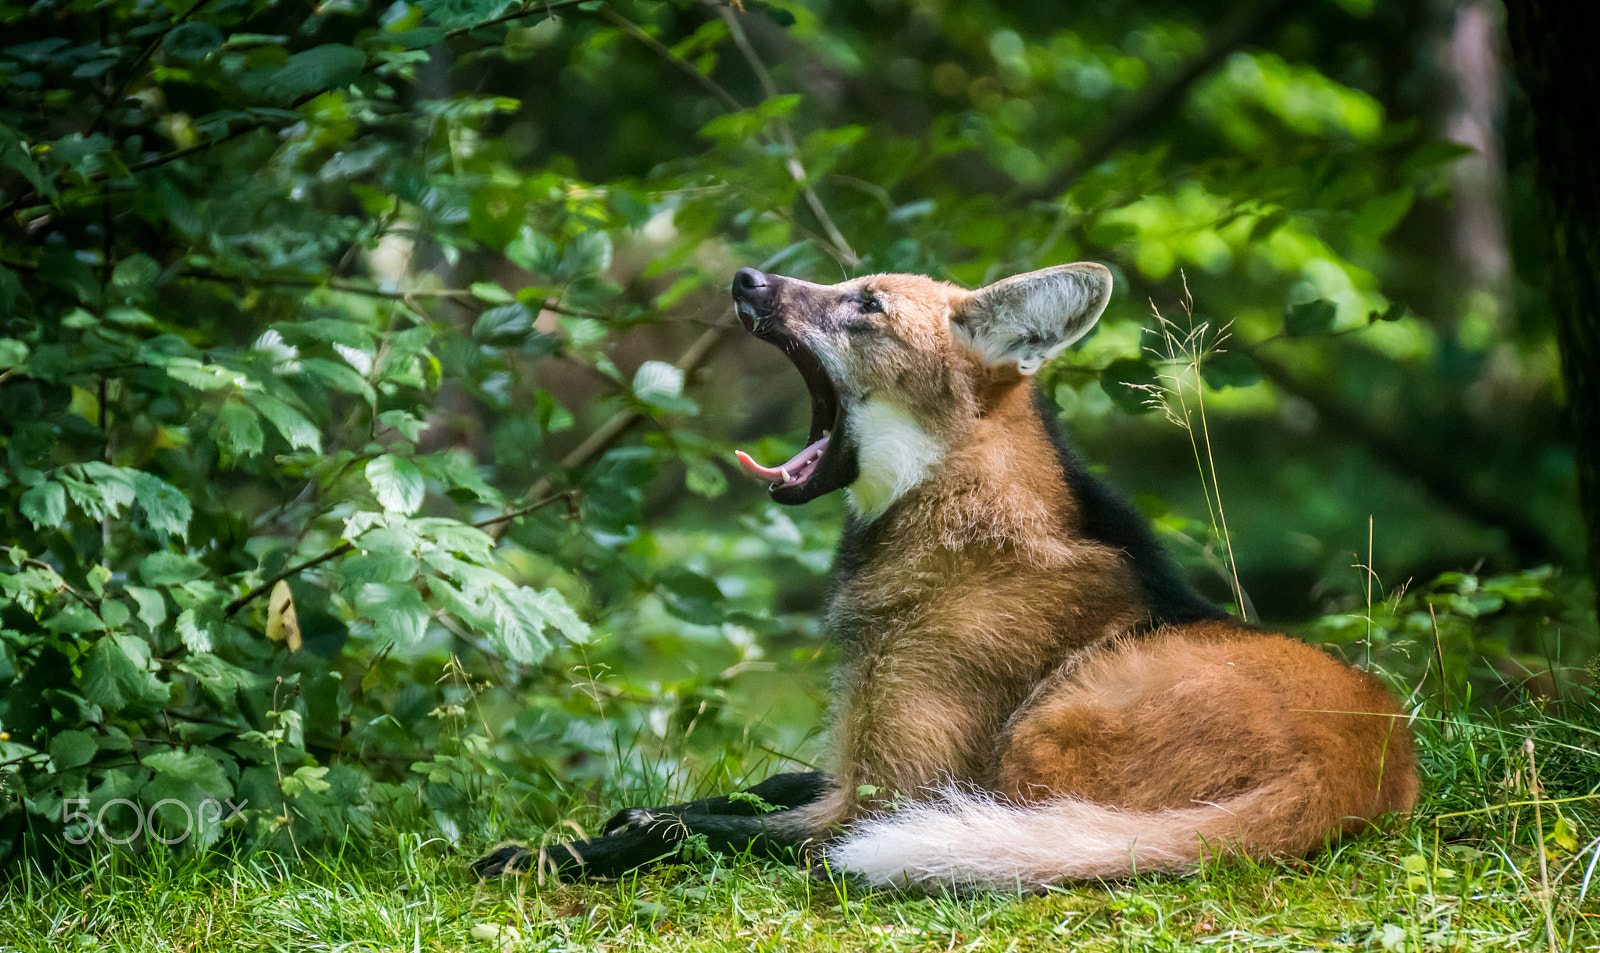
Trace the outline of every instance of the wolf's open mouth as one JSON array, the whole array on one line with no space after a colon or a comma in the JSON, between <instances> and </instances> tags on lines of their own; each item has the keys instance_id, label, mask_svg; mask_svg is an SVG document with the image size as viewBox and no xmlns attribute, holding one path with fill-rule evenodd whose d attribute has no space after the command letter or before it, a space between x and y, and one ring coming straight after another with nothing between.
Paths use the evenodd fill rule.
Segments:
<instances>
[{"instance_id":1,"label":"wolf's open mouth","mask_svg":"<svg viewBox=\"0 0 1600 953\"><path fill-rule=\"evenodd\" d=\"M805 483L815 471L818 463L826 450L830 436L829 431L824 431L823 437L808 447L781 467L774 468L761 465L742 450L736 452L736 456L743 471L751 477L780 485Z\"/></svg>"},{"instance_id":2,"label":"wolf's open mouth","mask_svg":"<svg viewBox=\"0 0 1600 953\"><path fill-rule=\"evenodd\" d=\"M742 321L753 333L782 349L800 372L810 394L812 417L806 447L785 463L775 467L763 466L743 450L735 453L744 474L769 484L769 493L776 502L787 504L804 503L849 484L855 477L855 462L844 434L844 409L836 389L816 356L769 315L760 315L747 301L737 300L737 310Z\"/></svg>"}]
</instances>

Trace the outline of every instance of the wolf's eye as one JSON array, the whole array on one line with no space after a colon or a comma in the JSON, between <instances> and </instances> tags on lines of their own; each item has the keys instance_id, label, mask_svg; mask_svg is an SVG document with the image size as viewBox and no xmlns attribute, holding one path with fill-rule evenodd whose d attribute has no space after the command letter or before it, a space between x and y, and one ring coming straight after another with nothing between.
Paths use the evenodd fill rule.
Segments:
<instances>
[{"instance_id":1,"label":"wolf's eye","mask_svg":"<svg viewBox=\"0 0 1600 953\"><path fill-rule=\"evenodd\" d=\"M860 296L860 312L868 314L883 313L884 309L881 302L872 292L862 292Z\"/></svg>"}]
</instances>

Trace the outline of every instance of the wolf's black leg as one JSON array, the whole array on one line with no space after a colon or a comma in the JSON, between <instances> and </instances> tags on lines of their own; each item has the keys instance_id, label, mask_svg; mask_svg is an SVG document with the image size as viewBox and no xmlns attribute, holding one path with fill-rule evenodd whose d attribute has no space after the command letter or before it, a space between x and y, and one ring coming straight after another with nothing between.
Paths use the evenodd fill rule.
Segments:
<instances>
[{"instance_id":1,"label":"wolf's black leg","mask_svg":"<svg viewBox=\"0 0 1600 953\"><path fill-rule=\"evenodd\" d=\"M747 851L765 856L787 857L809 837L809 833L790 833L782 812L811 803L821 797L830 787L832 778L823 772L799 772L776 775L746 790L780 811L759 817L761 808L747 799L723 796L656 808L630 808L617 813L605 824L603 836L596 839L532 848L518 844L502 844L470 865L476 875L487 878L540 866L556 875L617 877L620 873L664 859L675 859L685 837L704 833L707 847L718 853L735 854Z\"/></svg>"},{"instance_id":2,"label":"wolf's black leg","mask_svg":"<svg viewBox=\"0 0 1600 953\"><path fill-rule=\"evenodd\" d=\"M686 839L701 836L705 847L713 852L726 855L748 854L792 861L797 849L810 839L810 833L796 824L786 824L787 811L760 817L726 814L686 814L662 817L651 822L631 826L591 841L566 843L543 848L542 853L549 870L563 877L613 877L663 861L670 862L686 859L680 855ZM530 852L519 867L531 867L538 854Z\"/></svg>"},{"instance_id":3,"label":"wolf's black leg","mask_svg":"<svg viewBox=\"0 0 1600 953\"><path fill-rule=\"evenodd\" d=\"M763 812L759 804L733 794L678 804L651 808L628 808L614 814L601 829L608 835L627 828L649 823L657 819L691 814L714 815L756 816ZM809 804L822 796L831 785L831 777L823 772L795 772L776 775L741 792L755 797L777 809L785 810Z\"/></svg>"}]
</instances>

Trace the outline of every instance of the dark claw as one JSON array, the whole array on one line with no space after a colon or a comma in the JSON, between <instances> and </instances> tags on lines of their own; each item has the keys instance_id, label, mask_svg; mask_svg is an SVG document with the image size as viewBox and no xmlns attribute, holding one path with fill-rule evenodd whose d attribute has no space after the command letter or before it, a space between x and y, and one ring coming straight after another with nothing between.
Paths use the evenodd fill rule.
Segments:
<instances>
[{"instance_id":1,"label":"dark claw","mask_svg":"<svg viewBox=\"0 0 1600 953\"><path fill-rule=\"evenodd\" d=\"M642 808L627 808L618 812L608 819L602 829L602 835L610 835L621 831L641 828L646 826L656 819L650 810Z\"/></svg>"},{"instance_id":2,"label":"dark claw","mask_svg":"<svg viewBox=\"0 0 1600 953\"><path fill-rule=\"evenodd\" d=\"M585 858L579 854L580 847L586 854L598 841L562 843L540 847L529 847L513 842L502 844L470 865L471 870L481 879L485 880L516 873L537 872L542 883L545 877L568 879L579 876L585 865Z\"/></svg>"},{"instance_id":3,"label":"dark claw","mask_svg":"<svg viewBox=\"0 0 1600 953\"><path fill-rule=\"evenodd\" d=\"M523 845L515 843L504 843L495 847L487 854L473 862L469 867L478 878L486 880L527 869L534 854L532 850Z\"/></svg>"}]
</instances>

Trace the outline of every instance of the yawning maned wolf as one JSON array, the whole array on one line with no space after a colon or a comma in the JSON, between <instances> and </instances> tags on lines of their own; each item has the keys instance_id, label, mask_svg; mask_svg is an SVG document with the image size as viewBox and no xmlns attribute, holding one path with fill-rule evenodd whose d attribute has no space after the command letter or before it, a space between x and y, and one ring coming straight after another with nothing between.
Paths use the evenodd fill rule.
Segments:
<instances>
[{"instance_id":1,"label":"yawning maned wolf","mask_svg":"<svg viewBox=\"0 0 1600 953\"><path fill-rule=\"evenodd\" d=\"M1418 792L1414 759L1404 718L1376 680L1303 643L1248 626L1201 599L1185 584L1136 511L1098 481L1057 441L1035 404L1027 378L1089 330L1107 303L1112 277L1101 265L1080 262L1016 276L973 292L919 275L877 275L825 286L742 268L732 284L736 309L748 330L788 354L811 390L812 424L806 448L782 466L765 467L741 452L739 462L781 504L799 504L844 488L854 512L839 547L827 622L844 655L832 712L832 774L783 774L751 789L779 811L758 815L750 798L723 798L616 814L600 838L536 850L507 845L477 862L485 875L545 862L556 870L607 876L667 856L691 833L716 850L808 851L814 861L878 884L1005 887L1193 868L1208 856L1297 856L1384 813L1409 810Z\"/></svg>"}]
</instances>

